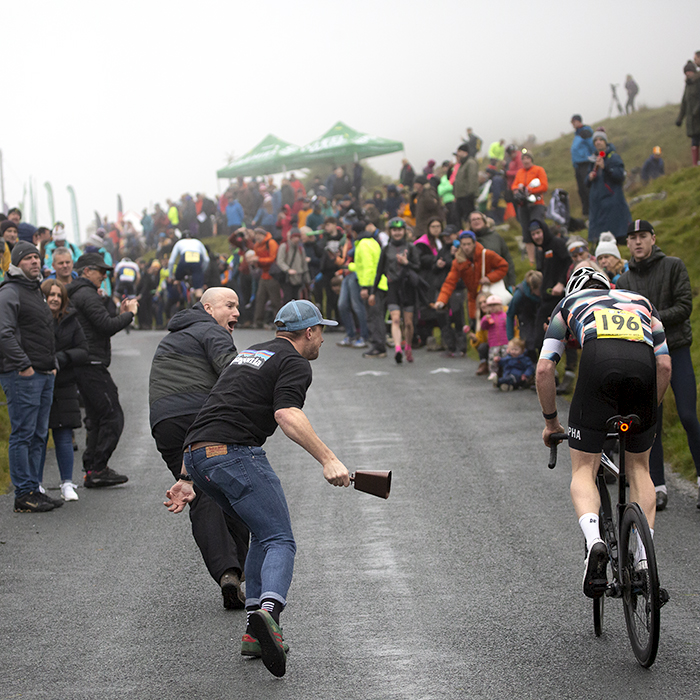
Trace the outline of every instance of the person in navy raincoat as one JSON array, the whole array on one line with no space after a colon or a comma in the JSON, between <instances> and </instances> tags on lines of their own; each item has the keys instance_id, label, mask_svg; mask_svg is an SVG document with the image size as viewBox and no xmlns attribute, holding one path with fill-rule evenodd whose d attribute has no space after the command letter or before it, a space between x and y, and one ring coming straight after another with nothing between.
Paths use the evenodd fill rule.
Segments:
<instances>
[{"instance_id":1,"label":"person in navy raincoat","mask_svg":"<svg viewBox=\"0 0 700 700\"><path fill-rule=\"evenodd\" d=\"M597 155L591 166L588 178L588 185L590 189L590 205L588 239L590 244L596 244L602 231L611 231L619 243L625 243L627 227L631 220L631 214L624 195L623 186L626 175L624 164L621 158L616 152L613 145L608 143L608 137L604 130L600 129L593 134L593 140Z\"/></svg>"}]
</instances>

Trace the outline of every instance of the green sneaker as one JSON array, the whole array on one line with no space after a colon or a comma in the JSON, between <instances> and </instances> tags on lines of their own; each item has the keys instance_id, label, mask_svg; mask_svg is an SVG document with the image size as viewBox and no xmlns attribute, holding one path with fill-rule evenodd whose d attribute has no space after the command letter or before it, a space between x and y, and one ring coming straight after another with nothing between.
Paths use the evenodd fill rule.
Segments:
<instances>
[{"instance_id":1,"label":"green sneaker","mask_svg":"<svg viewBox=\"0 0 700 700\"><path fill-rule=\"evenodd\" d=\"M286 670L286 653L282 630L266 610L260 609L251 613L248 622L251 630L260 645L262 660L265 666L273 675L280 677L284 675Z\"/></svg>"},{"instance_id":2,"label":"green sneaker","mask_svg":"<svg viewBox=\"0 0 700 700\"><path fill-rule=\"evenodd\" d=\"M244 634L242 638L241 649L241 655L244 656L256 658L261 658L262 654L260 644L257 639L249 634ZM289 647L287 643L283 641L283 648L285 653L289 653Z\"/></svg>"}]
</instances>

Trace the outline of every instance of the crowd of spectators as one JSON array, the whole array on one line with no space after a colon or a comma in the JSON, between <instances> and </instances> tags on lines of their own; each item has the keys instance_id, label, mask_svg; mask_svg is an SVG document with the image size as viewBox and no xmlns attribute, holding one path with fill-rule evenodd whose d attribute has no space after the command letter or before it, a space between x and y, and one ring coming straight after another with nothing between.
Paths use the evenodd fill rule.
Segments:
<instances>
[{"instance_id":1,"label":"crowd of spectators","mask_svg":"<svg viewBox=\"0 0 700 700\"><path fill-rule=\"evenodd\" d=\"M358 163L300 181L293 172L277 185L273 179L239 178L218 197L185 194L141 214L140 226L119 216L116 222L103 221L80 247L70 242L61 221L50 228L27 225L17 207L0 218L0 349L4 363L21 374L33 365L31 353L38 353L38 365L52 364L55 387L50 411L30 418L41 423L34 437L53 431L65 500L77 498L72 477L72 432L79 424L78 391L87 411L88 443L83 459L86 486L109 486L127 481L106 465L124 427L117 391L109 375L109 337L133 324L140 330L164 329L175 312L191 307L209 287L226 287L235 291L240 302L240 327L270 328L278 309L290 299L307 298L318 304L326 317L339 320L340 346L363 349L366 359L392 356L397 363L414 361L413 349L422 348L462 358L471 344L479 356L478 371L506 391L530 385L547 318L562 297L567 280L576 264L598 265L616 283L629 267L621 254L631 217L624 195L625 167L604 129L594 131L577 113L571 120L574 131L571 153L584 220L571 218L568 193L553 186L532 152L501 139L490 144L481 158L482 141L470 128L451 156L439 162L431 158L418 174L405 158L397 182L368 190L363 185L363 167ZM40 493L43 462L15 424L26 419L11 397L16 388L8 377L3 383L14 418L10 452L24 464L17 494ZM19 302L39 313L36 301L42 293L52 317L52 362L41 354L49 344L17 345ZM700 99L699 54L685 67L686 87L678 123L685 117L696 163L696 107ZM641 172L645 182L664 173L660 147L654 147ZM577 357L575 344L569 344L561 393L573 388ZM499 228L515 217L522 239L511 252ZM531 269L518 280L512 252L528 259ZM222 254L212 239L228 241L228 254ZM50 501L40 500L37 510L50 509ZM587 227L587 240L572 233Z\"/></svg>"}]
</instances>

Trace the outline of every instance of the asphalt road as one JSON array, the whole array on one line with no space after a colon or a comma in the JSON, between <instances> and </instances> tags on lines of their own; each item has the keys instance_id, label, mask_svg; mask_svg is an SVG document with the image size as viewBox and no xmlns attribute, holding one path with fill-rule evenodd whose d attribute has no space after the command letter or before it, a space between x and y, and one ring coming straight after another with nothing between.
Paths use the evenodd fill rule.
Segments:
<instances>
[{"instance_id":1,"label":"asphalt road","mask_svg":"<svg viewBox=\"0 0 700 700\"><path fill-rule=\"evenodd\" d=\"M563 449L558 468L549 472L540 436L542 422L534 392L499 393L475 374L475 360L447 359L419 350L414 365L396 366L392 360L365 360L358 350L335 347L339 334L327 334L305 407L313 426L352 471L358 468L393 469L392 495L387 501L325 484L320 466L279 431L265 446L286 490L298 545L295 575L282 623L291 649L286 677L275 680L259 662L238 655L245 614L222 609L220 591L207 574L190 533L187 514L171 515L161 504L171 479L154 446L148 427L147 380L151 357L162 333L136 332L114 338L113 371L126 413L126 429L111 465L130 476L129 484L108 490L79 490L80 500L48 514L14 514L12 495L0 495L0 698L100 699L125 698L257 698L368 700L470 698L698 698L700 677L700 548L697 543L700 519L691 490L670 484L668 509L657 517L656 544L662 582L670 591L671 601L662 611L662 637L656 664L648 672L637 665L627 640L621 601L607 601L604 637L594 637L590 602L580 592L584 545L568 496L568 458ZM236 331L236 343L241 349L270 336L257 331ZM58 473L50 452L44 485L57 489Z\"/></svg>"}]
</instances>

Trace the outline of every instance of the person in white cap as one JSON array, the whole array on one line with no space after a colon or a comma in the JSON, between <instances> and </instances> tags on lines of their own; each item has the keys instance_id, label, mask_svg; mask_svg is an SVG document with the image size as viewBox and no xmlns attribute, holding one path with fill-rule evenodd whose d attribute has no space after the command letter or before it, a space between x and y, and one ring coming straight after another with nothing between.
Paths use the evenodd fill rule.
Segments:
<instances>
[{"instance_id":1,"label":"person in white cap","mask_svg":"<svg viewBox=\"0 0 700 700\"><path fill-rule=\"evenodd\" d=\"M323 326L338 324L323 318L316 306L307 300L291 300L280 309L275 319L276 338L241 351L222 373L184 440L185 450L180 479L167 493L165 504L171 512L179 513L195 497L192 482L211 497L229 514L237 514L251 532L250 548L245 564L247 627L242 640L241 655L261 657L268 670L277 677L285 674L287 646L283 639L278 617L286 605L287 593L291 583L296 548L286 501L279 479L269 463L262 446L279 425L288 437L299 444L322 465L324 478L334 486L349 486L349 474L344 465L316 434L302 409L312 377L309 361L317 358L323 341Z\"/></svg>"},{"instance_id":2,"label":"person in white cap","mask_svg":"<svg viewBox=\"0 0 700 700\"><path fill-rule=\"evenodd\" d=\"M600 241L595 250L595 254L596 262L603 268L610 279L613 285L617 285L620 275L628 269L627 261L623 260L614 236L611 232L603 232L600 237Z\"/></svg>"},{"instance_id":3,"label":"person in white cap","mask_svg":"<svg viewBox=\"0 0 700 700\"><path fill-rule=\"evenodd\" d=\"M58 248L64 247L70 250L74 264L81 255L81 250L67 239L67 233L62 223L58 222L55 226L52 232L52 240L46 244L45 249L44 266L53 271L52 263L53 251Z\"/></svg>"}]
</instances>

